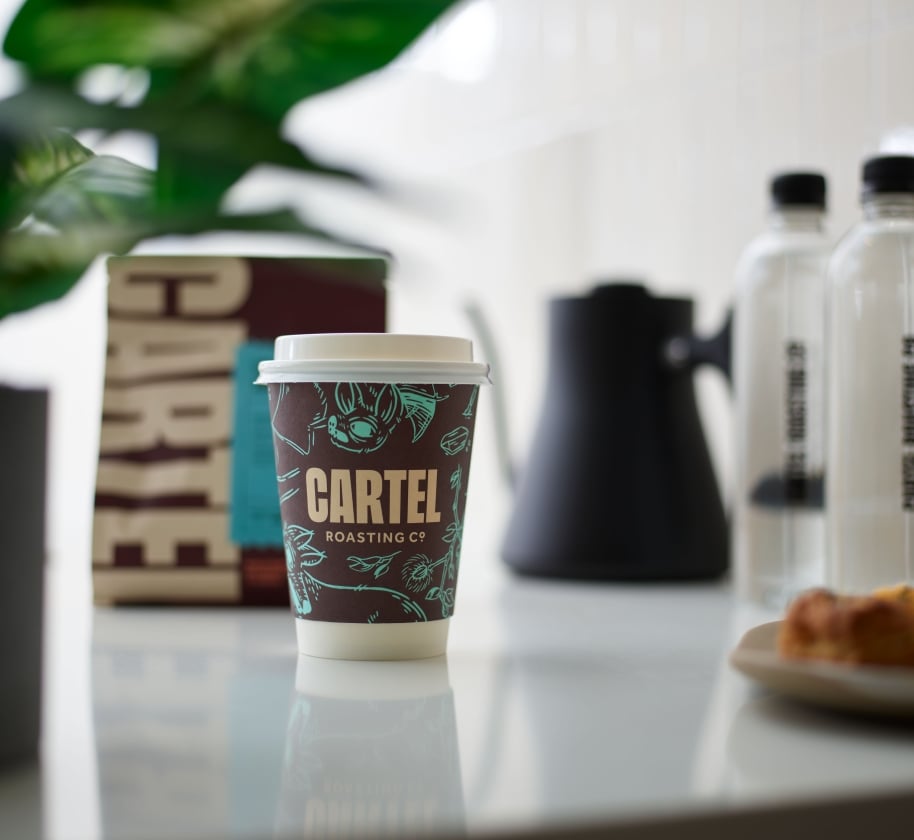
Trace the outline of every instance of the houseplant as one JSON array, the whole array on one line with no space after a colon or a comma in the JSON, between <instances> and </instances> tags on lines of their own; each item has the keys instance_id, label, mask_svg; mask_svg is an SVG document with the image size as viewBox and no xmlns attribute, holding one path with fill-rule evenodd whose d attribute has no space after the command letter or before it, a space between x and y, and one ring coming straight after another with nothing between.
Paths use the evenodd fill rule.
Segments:
<instances>
[{"instance_id":1,"label":"houseplant","mask_svg":"<svg viewBox=\"0 0 914 840\"><path fill-rule=\"evenodd\" d=\"M167 0L158 4L139 0L26 0L9 28L3 48L25 71L23 88L0 105L0 317L60 296L73 286L97 253L126 251L148 236L216 230L293 231L326 238L333 234L289 209L241 216L223 212L223 201L227 191L255 166L268 164L293 174L333 179L375 190L380 184L365 174L320 160L282 136L283 121L291 108L302 101L376 71L395 58L455 0ZM73 136L86 131L108 133L131 131L154 137L158 163L152 172L110 156L98 156ZM144 90L137 101L93 101L84 94L86 74L95 68L112 66L130 72Z\"/></svg>"},{"instance_id":2,"label":"houseplant","mask_svg":"<svg viewBox=\"0 0 914 840\"><path fill-rule=\"evenodd\" d=\"M360 171L319 159L283 137L283 122L289 110L303 100L373 72L386 65L453 4L452 0L117 0L26 0L8 30L3 49L25 72L21 89L0 103L0 319L63 296L99 254L127 252L144 239L167 234L191 234L219 230L296 232L324 239L339 238L316 222L288 209L242 215L225 211L226 192L255 167L266 163L298 177L318 177L377 192L381 182ZM34 659L40 647L41 574L25 574L7 562L7 573L19 586L15 613L0 603L1 635L16 642L0 653L6 684L0 716L0 761L33 753L37 743L38 673ZM14 450L27 451L23 436L31 430L35 461L23 460L20 474L43 475L44 426L16 408L15 398L35 398L9 390L0 419L0 439L16 442ZM150 169L92 150L85 132L104 135L124 131L145 134L156 141L156 166ZM0 506L0 538L29 528L29 548L0 546L0 558L15 552L21 565L40 563L44 543L40 519L23 520ZM101 101L86 94L86 75L99 67L116 68L138 83L139 93L128 99L115 95ZM22 478L7 471L8 483L0 502L14 498Z\"/></svg>"}]
</instances>

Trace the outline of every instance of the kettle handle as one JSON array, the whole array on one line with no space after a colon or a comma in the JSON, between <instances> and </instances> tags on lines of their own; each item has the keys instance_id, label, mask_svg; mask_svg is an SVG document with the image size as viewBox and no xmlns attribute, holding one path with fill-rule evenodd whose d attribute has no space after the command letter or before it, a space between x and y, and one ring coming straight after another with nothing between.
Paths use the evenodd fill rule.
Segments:
<instances>
[{"instance_id":1,"label":"kettle handle","mask_svg":"<svg viewBox=\"0 0 914 840\"><path fill-rule=\"evenodd\" d=\"M728 382L732 386L731 362L732 356L733 310L731 306L727 311L724 322L716 334L705 338L692 334L675 336L666 341L662 347L662 359L665 365L673 370L691 370L703 364L709 364L718 368L725 376Z\"/></svg>"}]
</instances>

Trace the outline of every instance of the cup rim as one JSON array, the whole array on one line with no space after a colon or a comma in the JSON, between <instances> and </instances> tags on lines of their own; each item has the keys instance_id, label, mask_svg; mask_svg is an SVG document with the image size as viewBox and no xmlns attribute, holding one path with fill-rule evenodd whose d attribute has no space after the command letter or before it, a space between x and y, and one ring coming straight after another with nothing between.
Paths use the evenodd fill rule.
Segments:
<instances>
[{"instance_id":1,"label":"cup rim","mask_svg":"<svg viewBox=\"0 0 914 840\"><path fill-rule=\"evenodd\" d=\"M348 360L426 361L462 363L473 362L473 346L469 339L455 336L412 333L368 332L321 333L310 333L281 335L276 338L274 344L274 361L287 361Z\"/></svg>"},{"instance_id":2,"label":"cup rim","mask_svg":"<svg viewBox=\"0 0 914 840\"><path fill-rule=\"evenodd\" d=\"M451 385L462 384L491 384L488 365L480 363L461 365L434 363L427 363L421 367L416 363L403 363L385 362L375 363L363 362L356 366L351 362L288 362L266 361L258 365L259 374L254 384L294 383L299 382L349 382L398 383L433 384Z\"/></svg>"},{"instance_id":3,"label":"cup rim","mask_svg":"<svg viewBox=\"0 0 914 840\"><path fill-rule=\"evenodd\" d=\"M399 382L438 384L489 384L490 365L473 361L472 342L468 339L451 336L393 333L317 333L279 336L274 342L274 358L259 362L256 384L333 381Z\"/></svg>"}]
</instances>

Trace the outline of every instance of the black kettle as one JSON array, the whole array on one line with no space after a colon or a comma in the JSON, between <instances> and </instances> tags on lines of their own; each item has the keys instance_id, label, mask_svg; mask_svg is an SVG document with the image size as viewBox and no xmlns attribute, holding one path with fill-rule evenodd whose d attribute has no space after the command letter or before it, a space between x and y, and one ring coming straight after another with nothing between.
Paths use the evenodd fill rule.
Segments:
<instances>
[{"instance_id":1,"label":"black kettle","mask_svg":"<svg viewBox=\"0 0 914 840\"><path fill-rule=\"evenodd\" d=\"M549 356L544 402L527 461L520 474L501 553L505 563L518 573L555 578L621 580L690 580L719 578L727 569L729 540L726 515L698 413L692 371L698 363L713 362L729 376L730 322L713 339L701 340L693 336L693 303L689 298L656 297L639 283L611 283L598 286L587 296L554 298L549 303Z\"/></svg>"}]
</instances>

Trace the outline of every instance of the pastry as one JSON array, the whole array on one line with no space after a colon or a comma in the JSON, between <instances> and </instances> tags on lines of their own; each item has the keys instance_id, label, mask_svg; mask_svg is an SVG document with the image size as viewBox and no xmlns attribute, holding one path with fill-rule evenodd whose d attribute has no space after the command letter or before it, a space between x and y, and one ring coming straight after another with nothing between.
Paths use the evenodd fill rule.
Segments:
<instances>
[{"instance_id":1,"label":"pastry","mask_svg":"<svg viewBox=\"0 0 914 840\"><path fill-rule=\"evenodd\" d=\"M793 659L816 659L847 663L914 667L914 589L904 585L877 590L871 595L839 595L826 589L813 589L799 595L789 606L779 631L778 650L783 657Z\"/></svg>"},{"instance_id":2,"label":"pastry","mask_svg":"<svg viewBox=\"0 0 914 840\"><path fill-rule=\"evenodd\" d=\"M904 584L898 584L890 587L885 587L874 590L873 594L877 597L900 602L914 613L914 587Z\"/></svg>"}]
</instances>

